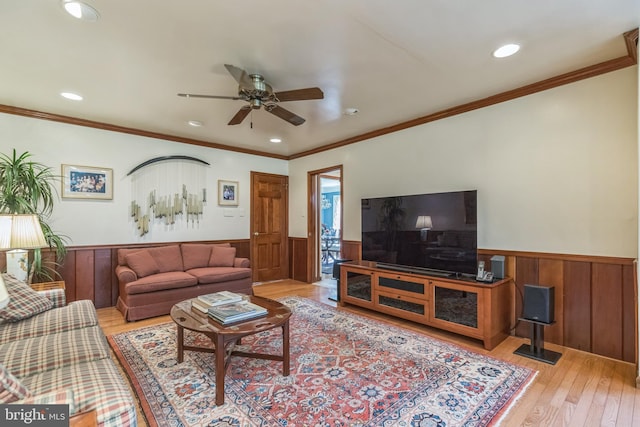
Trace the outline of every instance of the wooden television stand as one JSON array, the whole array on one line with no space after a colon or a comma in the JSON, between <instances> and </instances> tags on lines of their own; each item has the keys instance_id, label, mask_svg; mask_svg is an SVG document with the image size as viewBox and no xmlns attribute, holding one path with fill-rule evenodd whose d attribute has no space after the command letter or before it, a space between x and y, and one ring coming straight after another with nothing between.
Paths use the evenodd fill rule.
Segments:
<instances>
[{"instance_id":1,"label":"wooden television stand","mask_svg":"<svg viewBox=\"0 0 640 427\"><path fill-rule=\"evenodd\" d=\"M509 278L498 280L492 283L477 282L471 278L442 276L380 268L375 262L363 261L341 263L340 283L340 305L351 304L481 340L485 349L491 350L509 335L512 318L513 296L513 281Z\"/></svg>"}]
</instances>

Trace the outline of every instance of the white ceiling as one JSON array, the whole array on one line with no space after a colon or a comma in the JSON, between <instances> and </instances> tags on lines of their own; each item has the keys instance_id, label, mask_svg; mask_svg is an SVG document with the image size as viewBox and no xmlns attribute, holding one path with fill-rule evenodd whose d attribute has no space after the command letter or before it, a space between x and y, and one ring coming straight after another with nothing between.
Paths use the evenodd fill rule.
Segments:
<instances>
[{"instance_id":1,"label":"white ceiling","mask_svg":"<svg viewBox=\"0 0 640 427\"><path fill-rule=\"evenodd\" d=\"M78 20L65 13L59 0L0 0L0 104L24 108L284 156L299 153L585 67L628 54L621 34L640 26L640 0L321 0L242 0L85 0L101 13L97 23ZM283 102L279 105L307 119L298 128L260 109L237 126L226 125L244 103L232 100L181 98L175 95L181 92L236 96L238 85L223 65L230 64L264 76L276 92L318 86L324 91L324 100ZM496 47L509 41L523 45L517 55L499 61L490 55ZM85 96L80 103L59 97L60 91L73 91ZM350 117L343 112L348 107L358 108L359 114ZM190 120L199 120L205 125L196 129L186 123ZM267 141L274 135L284 139L279 145Z\"/></svg>"}]
</instances>

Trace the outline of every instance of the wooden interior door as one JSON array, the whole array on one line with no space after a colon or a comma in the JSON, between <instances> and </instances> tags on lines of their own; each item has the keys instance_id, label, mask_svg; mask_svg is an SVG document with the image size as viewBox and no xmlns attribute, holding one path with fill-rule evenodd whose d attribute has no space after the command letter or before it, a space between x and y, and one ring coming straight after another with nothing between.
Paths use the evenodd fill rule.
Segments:
<instances>
[{"instance_id":1,"label":"wooden interior door","mask_svg":"<svg viewBox=\"0 0 640 427\"><path fill-rule=\"evenodd\" d=\"M251 259L254 283L288 278L288 176L268 174L251 171Z\"/></svg>"}]
</instances>

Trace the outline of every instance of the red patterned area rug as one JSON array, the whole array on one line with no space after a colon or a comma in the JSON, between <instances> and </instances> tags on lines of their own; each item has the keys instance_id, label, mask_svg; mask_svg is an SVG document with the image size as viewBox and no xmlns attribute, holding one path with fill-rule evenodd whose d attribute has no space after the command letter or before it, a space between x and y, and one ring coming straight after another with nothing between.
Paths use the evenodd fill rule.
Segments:
<instances>
[{"instance_id":1,"label":"red patterned area rug","mask_svg":"<svg viewBox=\"0 0 640 427\"><path fill-rule=\"evenodd\" d=\"M215 370L213 356L207 353L185 352L185 361L179 365L176 360L176 327L172 322L109 336L109 342L131 380L150 425L169 426L481 426L494 425L533 380L536 371L475 353L457 346L299 297L288 297L278 300L292 308L290 332L291 352L291 375L283 377L282 362L233 357L227 370L225 384L225 405L215 406ZM281 352L281 333L278 329L244 338L238 349L276 354ZM194 344L211 346L209 338L185 331L185 337Z\"/></svg>"}]
</instances>

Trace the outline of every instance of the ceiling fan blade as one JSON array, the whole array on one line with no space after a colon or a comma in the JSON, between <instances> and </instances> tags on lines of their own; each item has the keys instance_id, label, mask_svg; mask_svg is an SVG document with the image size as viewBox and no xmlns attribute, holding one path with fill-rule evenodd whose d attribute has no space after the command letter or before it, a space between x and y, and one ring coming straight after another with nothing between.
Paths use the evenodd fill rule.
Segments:
<instances>
[{"instance_id":1,"label":"ceiling fan blade","mask_svg":"<svg viewBox=\"0 0 640 427\"><path fill-rule=\"evenodd\" d=\"M321 89L317 87L308 88L279 92L275 93L276 98L281 102L301 100L323 99L324 97L323 93Z\"/></svg>"},{"instance_id":2,"label":"ceiling fan blade","mask_svg":"<svg viewBox=\"0 0 640 427\"><path fill-rule=\"evenodd\" d=\"M272 108L266 110L269 112L282 119L287 121L293 125L298 126L304 123L305 119L277 105Z\"/></svg>"},{"instance_id":3,"label":"ceiling fan blade","mask_svg":"<svg viewBox=\"0 0 640 427\"><path fill-rule=\"evenodd\" d=\"M229 64L225 64L225 67L228 71L238 83L242 87L253 88L253 82L250 76L246 72L246 71L242 69Z\"/></svg>"},{"instance_id":4,"label":"ceiling fan blade","mask_svg":"<svg viewBox=\"0 0 640 427\"><path fill-rule=\"evenodd\" d=\"M232 96L220 96L210 95L192 94L178 93L177 95L182 97L191 98L201 98L220 99L224 99L239 100L243 99L242 97Z\"/></svg>"},{"instance_id":5,"label":"ceiling fan blade","mask_svg":"<svg viewBox=\"0 0 640 427\"><path fill-rule=\"evenodd\" d=\"M248 106L244 106L237 112L228 124L229 125L235 125L239 124L244 120L251 110L252 109Z\"/></svg>"}]
</instances>

